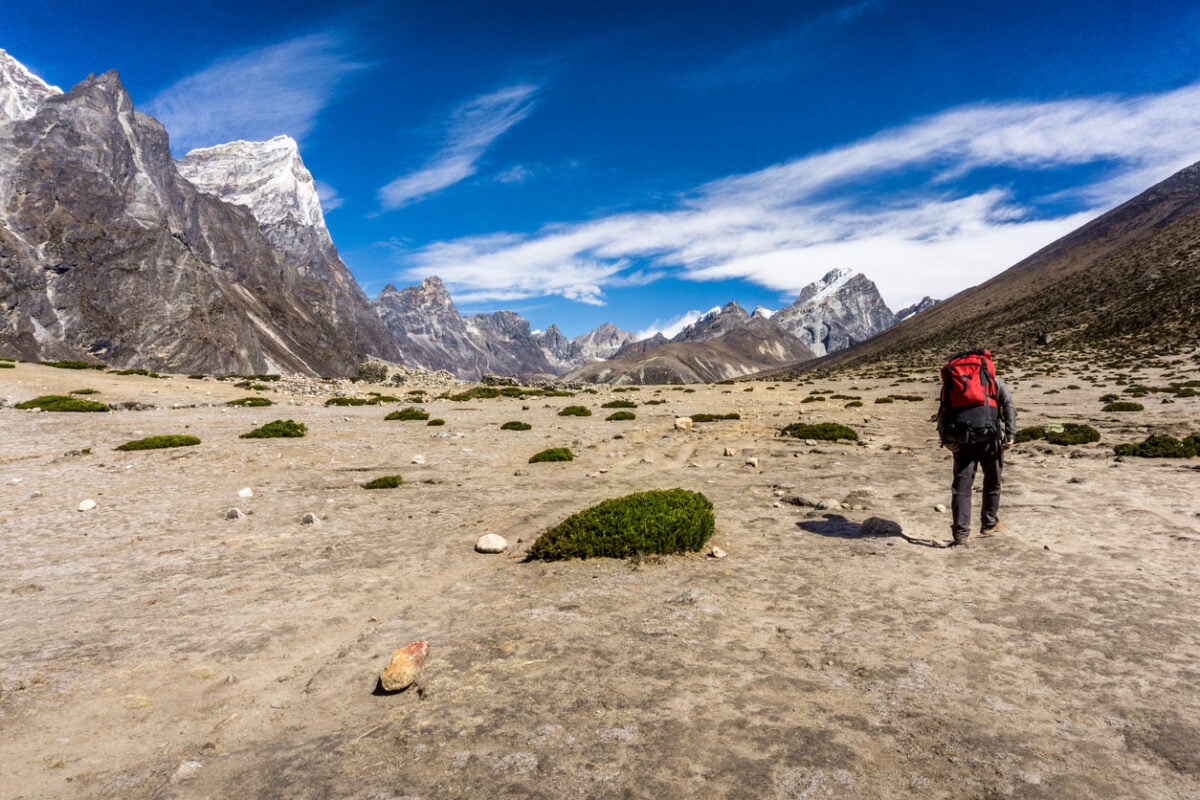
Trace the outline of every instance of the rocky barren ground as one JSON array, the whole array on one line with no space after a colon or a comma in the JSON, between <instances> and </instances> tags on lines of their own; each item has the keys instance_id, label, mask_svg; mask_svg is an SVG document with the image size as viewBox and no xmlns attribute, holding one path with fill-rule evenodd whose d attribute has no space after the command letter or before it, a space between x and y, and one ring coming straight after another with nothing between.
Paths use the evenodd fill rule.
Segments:
<instances>
[{"instance_id":1,"label":"rocky barren ground","mask_svg":"<svg viewBox=\"0 0 1200 800\"><path fill-rule=\"evenodd\" d=\"M1105 439L1079 448L1022 443L1007 458L1002 533L954 550L924 544L949 540L949 455L932 438L933 370L902 384L880 376L639 391L621 395L643 403L634 422L605 422L610 395L426 403L447 425L382 421L392 406L329 408L317 397L269 392L274 408L226 408L220 403L248 393L225 383L69 371L26 364L0 371L0 395L14 401L91 386L94 400L152 402L154 410L72 415L0 409L0 786L2 798L720 798L1198 798L1200 783L1200 459L1115 460L1110 445L1155 431L1200 432L1200 398L1145 398L1143 413L1101 413L1100 394L1122 390L1100 369L1098 385L1007 368L1023 425L1088 421ZM593 502L639 490L677 486L704 492L715 504L720 560L702 554L635 561L523 562L524 552L540 532ZM376 678L394 648L425 638L432 649L416 685L396 695L375 694ZM867 446L783 440L773 432L795 420L846 422ZM132 439L175 432L200 436L200 446L123 454L112 448ZM241 440L237 435L277 417L306 423L305 439ZM872 515L898 522L912 539L864 536L858 524ZM676 415L734 412L742 418L673 431ZM480 534L500 533L514 546L502 556L472 552ZM529 455L551 446L571 446L576 462L528 464ZM839 400L801 403L814 388L863 397L861 409ZM1157 384L1163 368L1197 378L1196 361L1137 373L1138 381ZM405 476L401 488L366 492L359 484L387 473ZM873 403L888 393L923 394L925 402ZM841 509L792 504L789 498L844 500ZM557 417L559 407L584 403L592 418ZM529 432L500 431L513 418L533 424Z\"/></svg>"}]
</instances>

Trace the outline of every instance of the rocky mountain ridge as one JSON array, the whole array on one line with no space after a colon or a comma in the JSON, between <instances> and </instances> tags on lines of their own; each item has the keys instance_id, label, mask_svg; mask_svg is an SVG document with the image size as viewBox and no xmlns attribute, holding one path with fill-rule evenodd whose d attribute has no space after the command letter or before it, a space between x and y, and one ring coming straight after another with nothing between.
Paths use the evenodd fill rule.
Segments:
<instances>
[{"instance_id":1,"label":"rocky mountain ridge","mask_svg":"<svg viewBox=\"0 0 1200 800\"><path fill-rule=\"evenodd\" d=\"M64 95L44 89L30 115L0 122L0 347L29 359L94 359L116 366L187 372L292 372L335 375L353 373L364 353L396 360L398 353L345 267L317 254L303 270L266 236L251 211L202 193L180 174L170 154L166 132L156 120L135 110L115 71L86 79ZM6 59L0 85L18 85L25 76Z\"/></svg>"}]
</instances>

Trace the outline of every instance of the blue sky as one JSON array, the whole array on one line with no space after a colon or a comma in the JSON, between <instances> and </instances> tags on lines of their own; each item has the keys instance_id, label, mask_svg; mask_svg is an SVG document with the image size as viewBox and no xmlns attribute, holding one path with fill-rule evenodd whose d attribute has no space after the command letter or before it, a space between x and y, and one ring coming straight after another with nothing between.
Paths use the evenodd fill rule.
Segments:
<instances>
[{"instance_id":1,"label":"blue sky","mask_svg":"<svg viewBox=\"0 0 1200 800\"><path fill-rule=\"evenodd\" d=\"M511 308L542 329L552 323L574 336L608 320L634 332L677 328L688 316L728 301L779 308L831 268L852 268L873 278L894 310L929 295L942 297L981 282L1105 210L1200 158L1200 5L1196 1L958 3L873 0L858 2L688 2L441 0L332 4L300 2L95 3L47 0L6 10L0 45L49 82L66 89L90 73L118 69L137 106L166 123L175 153L232 140L291 134L322 189L326 221L343 257L368 295L439 274L463 313Z\"/></svg>"}]
</instances>

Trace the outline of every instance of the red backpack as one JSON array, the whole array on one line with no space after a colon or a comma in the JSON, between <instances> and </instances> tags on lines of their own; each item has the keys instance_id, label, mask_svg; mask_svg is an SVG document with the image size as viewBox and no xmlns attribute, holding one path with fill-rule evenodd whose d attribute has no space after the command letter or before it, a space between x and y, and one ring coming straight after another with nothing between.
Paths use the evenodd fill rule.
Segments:
<instances>
[{"instance_id":1,"label":"red backpack","mask_svg":"<svg viewBox=\"0 0 1200 800\"><path fill-rule=\"evenodd\" d=\"M942 385L939 412L939 428L943 442L969 444L996 440L1000 437L998 391L993 361L989 350L982 349L956 354L941 370Z\"/></svg>"}]
</instances>

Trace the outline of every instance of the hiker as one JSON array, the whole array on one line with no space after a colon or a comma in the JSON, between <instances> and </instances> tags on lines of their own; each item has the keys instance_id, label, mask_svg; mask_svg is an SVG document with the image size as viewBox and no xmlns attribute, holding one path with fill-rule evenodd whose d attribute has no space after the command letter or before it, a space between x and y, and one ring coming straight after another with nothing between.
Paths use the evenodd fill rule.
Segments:
<instances>
[{"instance_id":1,"label":"hiker","mask_svg":"<svg viewBox=\"0 0 1200 800\"><path fill-rule=\"evenodd\" d=\"M955 354L942 369L942 386L938 417L938 430L941 444L953 453L952 512L952 547L965 545L970 534L972 489L977 467L981 467L984 475L980 535L988 535L1002 527L998 516L1004 451L1013 445L1016 429L1015 409L1010 391L996 376L991 354L985 349Z\"/></svg>"}]
</instances>

